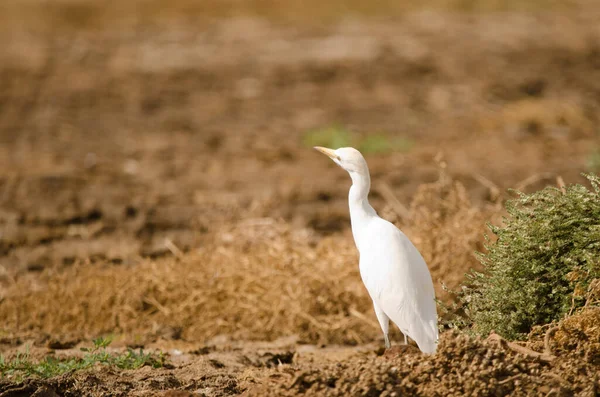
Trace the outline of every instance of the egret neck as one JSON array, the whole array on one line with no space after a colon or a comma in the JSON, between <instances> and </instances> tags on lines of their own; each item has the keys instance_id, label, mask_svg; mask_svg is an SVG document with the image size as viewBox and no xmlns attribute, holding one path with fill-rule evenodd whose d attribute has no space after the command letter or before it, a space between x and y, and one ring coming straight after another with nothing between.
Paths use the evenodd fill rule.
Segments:
<instances>
[{"instance_id":1,"label":"egret neck","mask_svg":"<svg viewBox=\"0 0 600 397\"><path fill-rule=\"evenodd\" d=\"M361 251L362 234L366 229L366 227L370 220L377 215L375 211L368 201L368 196L370 188L370 180L369 171L365 163L364 169L359 172L353 171L349 172L353 183L349 191L349 206L352 231L357 249Z\"/></svg>"}]
</instances>

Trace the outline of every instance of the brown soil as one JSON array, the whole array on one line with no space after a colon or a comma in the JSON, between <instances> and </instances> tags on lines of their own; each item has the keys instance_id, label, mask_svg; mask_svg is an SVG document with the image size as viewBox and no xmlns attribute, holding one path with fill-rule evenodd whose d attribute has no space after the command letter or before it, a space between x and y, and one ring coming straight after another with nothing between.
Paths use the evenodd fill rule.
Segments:
<instances>
[{"instance_id":1,"label":"brown soil","mask_svg":"<svg viewBox=\"0 0 600 397\"><path fill-rule=\"evenodd\" d=\"M216 19L184 2L155 18L156 3L139 15L131 8L102 10L91 2L60 2L49 8L32 1L22 6L8 2L0 11L0 349L7 358L28 347L36 358L49 354L71 356L98 335L115 334L114 349L137 346L168 353L170 367L121 372L104 368L17 385L9 379L0 380L0 396L39 395L290 395L302 393L324 395L507 395L592 395L598 391L598 357L597 313L586 314L554 332L553 362L517 353L505 347L444 332L438 355L429 358L410 348L380 356L381 335L357 270L346 202L349 177L304 142L306 131L340 124L358 136L381 132L413 142L409 150L367 155L373 181L372 201L379 213L401 226L419 247L430 266L439 296L449 302L441 283L456 289L469 269L478 265L473 252L481 249L486 220L500 221L501 203L510 187L529 191L550 184L583 182L580 173L588 170L600 131L600 38L598 6L582 1L569 10L484 12L424 11L395 8L388 18L358 17L279 21L281 9L263 20L244 7L237 13L215 11ZM544 349L534 337L531 347Z\"/></svg>"}]
</instances>

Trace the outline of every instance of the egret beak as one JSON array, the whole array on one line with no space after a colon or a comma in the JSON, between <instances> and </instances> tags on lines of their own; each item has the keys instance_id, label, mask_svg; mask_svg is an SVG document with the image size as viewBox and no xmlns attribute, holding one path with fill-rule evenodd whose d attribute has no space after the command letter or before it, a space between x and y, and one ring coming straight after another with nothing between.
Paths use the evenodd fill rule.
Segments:
<instances>
[{"instance_id":1,"label":"egret beak","mask_svg":"<svg viewBox=\"0 0 600 397\"><path fill-rule=\"evenodd\" d=\"M330 158L335 161L339 161L340 160L339 157L335 152L335 150L323 147L317 146L315 146L314 149L326 155Z\"/></svg>"}]
</instances>

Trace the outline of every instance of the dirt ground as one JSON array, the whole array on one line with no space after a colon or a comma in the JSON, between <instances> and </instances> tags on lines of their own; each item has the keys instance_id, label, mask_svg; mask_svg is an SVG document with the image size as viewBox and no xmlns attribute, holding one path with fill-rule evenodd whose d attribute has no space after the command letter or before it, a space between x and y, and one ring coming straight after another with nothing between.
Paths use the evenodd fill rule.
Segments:
<instances>
[{"instance_id":1,"label":"dirt ground","mask_svg":"<svg viewBox=\"0 0 600 397\"><path fill-rule=\"evenodd\" d=\"M157 395L173 396L274 395L597 395L599 362L586 346L563 349L551 360L515 352L505 345L443 332L438 355L429 358L410 347L383 354L381 334L359 277L346 202L349 176L309 147L308 132L339 125L359 139L376 133L411 143L405 149L366 155L373 179L372 203L378 212L402 227L427 259L440 298L450 301L440 284L458 288L467 270L478 265L472 252L481 250L486 221L499 221L507 188L529 191L551 184L584 182L581 173L592 169L600 125L600 8L592 2L573 2L566 8L457 10L437 7L354 12L343 18L309 14L303 18L282 18L281 9L223 8L215 8L214 15L184 2L161 13L155 1L142 10L138 1L118 11L88 2L57 2L53 6L35 1L2 4L0 36L0 350L8 358L27 348L35 356L71 356L98 335L113 335L115 351L130 346L166 352L170 364L166 368L125 371L103 368L15 385L9 378L0 380L0 396Z\"/></svg>"}]
</instances>

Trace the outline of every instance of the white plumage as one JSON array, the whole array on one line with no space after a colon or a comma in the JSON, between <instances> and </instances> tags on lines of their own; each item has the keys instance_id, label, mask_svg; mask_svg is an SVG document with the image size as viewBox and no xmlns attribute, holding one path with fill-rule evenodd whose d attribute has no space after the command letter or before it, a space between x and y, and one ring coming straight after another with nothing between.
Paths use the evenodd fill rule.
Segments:
<instances>
[{"instance_id":1,"label":"white plumage","mask_svg":"<svg viewBox=\"0 0 600 397\"><path fill-rule=\"evenodd\" d=\"M430 273L424 260L418 250L404 234L394 225L379 217L367 200L370 187L370 177L367 163L359 151L353 148L341 148L336 150L320 147L314 148L325 154L349 173L353 182L349 192L349 204L353 236L360 255L359 265L361 277L369 294L373 301L376 316L383 331L386 347L390 347L388 335L390 319L399 327L405 337L409 337L415 341L422 352L432 354L436 352L438 337L437 316L434 289Z\"/></svg>"}]
</instances>

